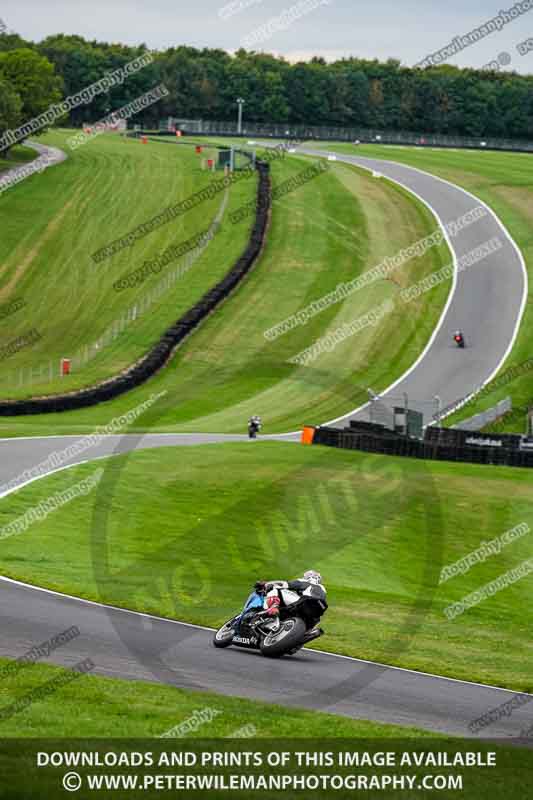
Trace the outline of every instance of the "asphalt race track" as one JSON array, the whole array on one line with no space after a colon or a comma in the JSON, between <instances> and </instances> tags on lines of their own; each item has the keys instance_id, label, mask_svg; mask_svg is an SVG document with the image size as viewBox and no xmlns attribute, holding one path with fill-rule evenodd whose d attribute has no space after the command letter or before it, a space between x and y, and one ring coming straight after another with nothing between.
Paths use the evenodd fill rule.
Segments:
<instances>
[{"instance_id":1,"label":"asphalt race track","mask_svg":"<svg viewBox=\"0 0 533 800\"><path fill-rule=\"evenodd\" d=\"M467 397L478 387L490 380L502 365L514 342L527 298L527 275L522 255L503 224L486 205L487 215L459 232L448 243L457 260L495 237L502 243L501 249L458 273L447 304L431 341L408 373L380 395L380 399L390 406L402 404L403 393L408 395L409 407L424 413L424 424L428 424L436 410L435 398L439 397L442 410ZM484 203L459 187L419 170L393 162L363 157L353 157L329 153L336 159L369 169L402 185L426 203L441 223L447 225ZM459 329L464 332L467 347L463 350L456 349L452 334ZM311 155L329 155L323 151L299 147L298 152ZM351 413L334 422L347 422L359 414Z\"/></svg>"},{"instance_id":2,"label":"asphalt race track","mask_svg":"<svg viewBox=\"0 0 533 800\"><path fill-rule=\"evenodd\" d=\"M159 681L178 686L333 712L347 716L421 727L431 730L469 736L468 723L514 696L505 690L418 673L309 650L291 658L276 661L233 648L219 652L211 646L211 631L176 622L102 606L0 578L1 624L0 656L15 658L75 624L82 634L51 654L50 661L68 666L90 656L98 673L128 679ZM487 381L500 366L513 343L524 306L527 283L521 256L496 216L491 213L458 234L450 243L456 259L497 235L502 242L502 250L459 274L439 325L429 345L409 373L382 395L391 399L407 391L412 406L428 412L427 400L439 395L443 406L469 394L475 386ZM389 162L337 155L337 159L365 166L401 183L426 201L445 225L481 203L459 188L411 168ZM0 440L0 498L6 495L5 484L46 459L51 452L63 449L80 437L60 436ZM152 434L107 437L101 444L70 460L69 465L139 448L247 440L246 436L207 434ZM533 703L525 705L491 724L481 735L493 737L518 737L521 730L533 724ZM450 338L456 327L465 330L468 348L457 352ZM297 434L262 438L297 439ZM361 408L342 418L344 422L361 412ZM318 151L300 150L318 156Z\"/></svg>"},{"instance_id":3,"label":"asphalt race track","mask_svg":"<svg viewBox=\"0 0 533 800\"><path fill-rule=\"evenodd\" d=\"M217 650L211 646L212 632L170 621L102 607L75 599L32 589L1 579L2 635L0 655L13 657L76 624L82 634L54 653L54 662L69 666L90 656L98 673L127 679L158 680L184 688L208 690L224 694L263 700L285 705L318 709L353 717L410 725L467 736L468 723L514 697L510 692L377 665L309 650L290 658L269 660L254 652L235 649ZM491 737L518 737L520 731L533 723L533 705L525 705L483 731Z\"/></svg>"}]
</instances>

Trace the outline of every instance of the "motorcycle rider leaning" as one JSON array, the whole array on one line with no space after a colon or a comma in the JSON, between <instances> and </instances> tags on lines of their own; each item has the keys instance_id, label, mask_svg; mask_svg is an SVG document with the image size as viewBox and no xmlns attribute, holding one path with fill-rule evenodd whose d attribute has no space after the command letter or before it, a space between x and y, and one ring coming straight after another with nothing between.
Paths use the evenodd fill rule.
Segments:
<instances>
[{"instance_id":1,"label":"motorcycle rider leaning","mask_svg":"<svg viewBox=\"0 0 533 800\"><path fill-rule=\"evenodd\" d=\"M254 586L254 590L247 600L235 628L237 634L243 621L252 619L259 611L270 617L278 616L281 603L279 589L290 589L301 596L309 586L320 585L326 593L321 574L313 570L309 570L299 579L291 581L257 581Z\"/></svg>"},{"instance_id":2,"label":"motorcycle rider leaning","mask_svg":"<svg viewBox=\"0 0 533 800\"><path fill-rule=\"evenodd\" d=\"M326 590L322 582L322 578L321 574L313 570L307 570L301 578L291 581L280 581L256 582L256 591L264 591L266 594L264 607L268 616L278 616L281 602L279 592L280 589L288 589L302 595L309 586L316 585L321 585L325 592Z\"/></svg>"}]
</instances>

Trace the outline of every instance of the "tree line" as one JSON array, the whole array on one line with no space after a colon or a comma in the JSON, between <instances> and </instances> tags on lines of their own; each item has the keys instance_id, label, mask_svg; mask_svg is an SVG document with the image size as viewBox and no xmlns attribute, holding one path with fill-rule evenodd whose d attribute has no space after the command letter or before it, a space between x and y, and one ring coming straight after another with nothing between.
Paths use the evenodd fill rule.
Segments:
<instances>
[{"instance_id":1,"label":"tree line","mask_svg":"<svg viewBox=\"0 0 533 800\"><path fill-rule=\"evenodd\" d=\"M244 97L246 121L260 122L357 127L394 131L529 139L533 134L533 75L461 68L446 64L435 67L407 68L394 58L383 62L349 57L329 63L318 57L294 64L270 54L240 50L232 55L223 50L180 46L153 52L153 62L104 94L95 97L89 105L81 105L64 116L60 124L74 127L96 121L132 101L162 82L170 94L138 115L134 121L144 126L156 126L160 119L167 117L230 121L236 118L236 97ZM137 47L86 40L81 36L58 34L34 43L8 31L0 34L0 135L45 111L52 104L79 91L148 51L143 43Z\"/></svg>"}]
</instances>

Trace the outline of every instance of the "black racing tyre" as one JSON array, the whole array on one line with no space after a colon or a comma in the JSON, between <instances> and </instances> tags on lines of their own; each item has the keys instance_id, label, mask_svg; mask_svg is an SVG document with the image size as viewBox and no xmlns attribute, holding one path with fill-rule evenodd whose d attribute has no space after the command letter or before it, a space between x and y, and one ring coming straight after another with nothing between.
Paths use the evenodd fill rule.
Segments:
<instances>
[{"instance_id":1,"label":"black racing tyre","mask_svg":"<svg viewBox=\"0 0 533 800\"><path fill-rule=\"evenodd\" d=\"M288 652L301 645L306 632L306 626L303 620L297 616L283 620L278 631L267 634L261 642L261 651L264 656L271 657L278 657L288 653Z\"/></svg>"},{"instance_id":2,"label":"black racing tyre","mask_svg":"<svg viewBox=\"0 0 533 800\"><path fill-rule=\"evenodd\" d=\"M233 638L235 632L233 626L234 620L232 619L217 630L213 638L213 645L217 648L226 648L232 644Z\"/></svg>"},{"instance_id":3,"label":"black racing tyre","mask_svg":"<svg viewBox=\"0 0 533 800\"><path fill-rule=\"evenodd\" d=\"M284 655L295 655L303 646L303 644L293 648L285 653Z\"/></svg>"}]
</instances>

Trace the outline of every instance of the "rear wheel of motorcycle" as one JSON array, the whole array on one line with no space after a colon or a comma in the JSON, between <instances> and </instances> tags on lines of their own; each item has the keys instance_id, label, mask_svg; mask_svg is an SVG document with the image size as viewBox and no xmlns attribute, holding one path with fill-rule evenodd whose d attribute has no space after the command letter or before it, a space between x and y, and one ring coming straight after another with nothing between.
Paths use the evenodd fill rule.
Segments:
<instances>
[{"instance_id":1,"label":"rear wheel of motorcycle","mask_svg":"<svg viewBox=\"0 0 533 800\"><path fill-rule=\"evenodd\" d=\"M295 655L301 648L302 650L303 645L299 645L299 646L293 648L285 653L285 655Z\"/></svg>"},{"instance_id":2,"label":"rear wheel of motorcycle","mask_svg":"<svg viewBox=\"0 0 533 800\"><path fill-rule=\"evenodd\" d=\"M233 640L234 632L233 624L233 620L232 620L216 631L213 640L213 645L217 648L225 648L231 645Z\"/></svg>"},{"instance_id":3,"label":"rear wheel of motorcycle","mask_svg":"<svg viewBox=\"0 0 533 800\"><path fill-rule=\"evenodd\" d=\"M262 654L268 657L277 657L288 653L301 645L306 632L306 625L302 619L296 617L287 619L282 622L278 631L272 632L265 636L260 645Z\"/></svg>"}]
</instances>

